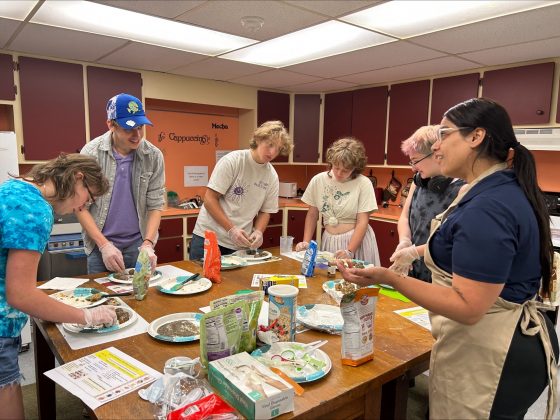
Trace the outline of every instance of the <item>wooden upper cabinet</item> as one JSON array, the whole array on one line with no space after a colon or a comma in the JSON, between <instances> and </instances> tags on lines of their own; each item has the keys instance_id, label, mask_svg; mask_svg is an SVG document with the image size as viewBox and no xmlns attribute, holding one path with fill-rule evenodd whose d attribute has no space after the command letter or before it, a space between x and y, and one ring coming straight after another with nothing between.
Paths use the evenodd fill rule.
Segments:
<instances>
[{"instance_id":1,"label":"wooden upper cabinet","mask_svg":"<svg viewBox=\"0 0 560 420\"><path fill-rule=\"evenodd\" d=\"M387 114L388 86L377 87L357 90L353 91L352 120L352 135L363 142L366 150L366 154L368 158L368 164L384 164L385 154L386 120Z\"/></svg>"},{"instance_id":2,"label":"wooden upper cabinet","mask_svg":"<svg viewBox=\"0 0 560 420\"><path fill-rule=\"evenodd\" d=\"M440 124L444 113L453 106L466 100L477 97L480 77L478 73L472 73L463 75L434 79L432 87L432 100L430 118L430 124Z\"/></svg>"},{"instance_id":3,"label":"wooden upper cabinet","mask_svg":"<svg viewBox=\"0 0 560 420\"><path fill-rule=\"evenodd\" d=\"M290 94L282 93L263 91L257 91L257 124L258 126L267 121L276 120L280 120L289 132L290 127L289 125L290 107ZM273 162L288 162L289 157L280 155Z\"/></svg>"},{"instance_id":4,"label":"wooden upper cabinet","mask_svg":"<svg viewBox=\"0 0 560 420\"><path fill-rule=\"evenodd\" d=\"M318 158L319 132L321 99L319 94L296 94L294 98L294 120L293 137L294 141L293 162L307 162L318 163Z\"/></svg>"},{"instance_id":5,"label":"wooden upper cabinet","mask_svg":"<svg viewBox=\"0 0 560 420\"><path fill-rule=\"evenodd\" d=\"M62 152L79 152L86 142L83 73L83 65L26 57L19 57L19 72L21 92L21 108L23 128L24 152L25 160L46 160L56 157Z\"/></svg>"},{"instance_id":6,"label":"wooden upper cabinet","mask_svg":"<svg viewBox=\"0 0 560 420\"><path fill-rule=\"evenodd\" d=\"M333 142L340 138L352 135L352 123L353 93L351 91L328 94L325 95L324 124L323 141L323 148L322 161L326 162L326 151Z\"/></svg>"},{"instance_id":7,"label":"wooden upper cabinet","mask_svg":"<svg viewBox=\"0 0 560 420\"><path fill-rule=\"evenodd\" d=\"M428 109L430 89L430 80L422 80L420 81L391 85L390 92L389 121L387 155L387 164L392 165L407 165L409 158L403 154L400 148L401 142L409 137L421 126L427 125L428 121Z\"/></svg>"},{"instance_id":8,"label":"wooden upper cabinet","mask_svg":"<svg viewBox=\"0 0 560 420\"><path fill-rule=\"evenodd\" d=\"M560 123L560 85L559 83L558 92L558 98L557 107L556 122L559 123Z\"/></svg>"},{"instance_id":9,"label":"wooden upper cabinet","mask_svg":"<svg viewBox=\"0 0 560 420\"><path fill-rule=\"evenodd\" d=\"M109 99L120 93L125 93L130 94L142 100L142 81L140 73L103 68L99 67L87 66L88 106L89 110L90 140L95 138L106 132L108 128L106 123L107 119L106 106Z\"/></svg>"},{"instance_id":10,"label":"wooden upper cabinet","mask_svg":"<svg viewBox=\"0 0 560 420\"><path fill-rule=\"evenodd\" d=\"M488 71L483 74L483 81L482 96L494 100L502 105L507 110L514 125L533 124L548 124L550 120L550 114L552 94L552 88L554 73L554 62Z\"/></svg>"},{"instance_id":11,"label":"wooden upper cabinet","mask_svg":"<svg viewBox=\"0 0 560 420\"><path fill-rule=\"evenodd\" d=\"M13 71L14 73L13 56L6 54L0 54L0 100L7 100L11 101L15 100L14 76Z\"/></svg>"}]
</instances>

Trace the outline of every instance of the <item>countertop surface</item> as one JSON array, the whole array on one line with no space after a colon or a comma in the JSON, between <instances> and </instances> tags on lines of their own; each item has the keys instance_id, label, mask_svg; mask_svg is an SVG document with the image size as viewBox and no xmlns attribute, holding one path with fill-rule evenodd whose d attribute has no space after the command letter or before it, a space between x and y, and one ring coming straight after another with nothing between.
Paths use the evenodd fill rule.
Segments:
<instances>
[{"instance_id":1,"label":"countertop surface","mask_svg":"<svg viewBox=\"0 0 560 420\"><path fill-rule=\"evenodd\" d=\"M379 209L371 214L370 218L379 220L396 221L399 219L402 209L396 205L390 205L387 208L379 207ZM194 216L199 213L199 209L189 209L189 210L170 207L162 211L162 217L167 218L171 217ZM279 198L279 205L280 209L286 208L291 209L307 209L308 205L303 202L298 198Z\"/></svg>"}]
</instances>

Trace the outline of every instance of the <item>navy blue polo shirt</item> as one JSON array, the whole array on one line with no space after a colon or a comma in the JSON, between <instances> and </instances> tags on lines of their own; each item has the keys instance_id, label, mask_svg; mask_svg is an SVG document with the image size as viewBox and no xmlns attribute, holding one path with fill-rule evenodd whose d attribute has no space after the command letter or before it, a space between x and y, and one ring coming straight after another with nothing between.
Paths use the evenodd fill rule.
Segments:
<instances>
[{"instance_id":1,"label":"navy blue polo shirt","mask_svg":"<svg viewBox=\"0 0 560 420\"><path fill-rule=\"evenodd\" d=\"M489 283L506 284L499 297L511 302L521 303L531 299L539 290L541 275L539 232L536 217L529 202L520 187L512 170L503 170L490 175L482 180L469 191L454 210L448 216L430 243L430 252L436 265L447 272L454 273L469 279Z\"/></svg>"}]
</instances>

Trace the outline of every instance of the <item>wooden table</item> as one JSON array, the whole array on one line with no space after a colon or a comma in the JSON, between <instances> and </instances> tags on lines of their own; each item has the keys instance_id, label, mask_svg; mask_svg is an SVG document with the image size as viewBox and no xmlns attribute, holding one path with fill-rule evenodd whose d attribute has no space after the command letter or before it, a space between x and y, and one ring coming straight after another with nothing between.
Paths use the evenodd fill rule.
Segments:
<instances>
[{"instance_id":1,"label":"wooden table","mask_svg":"<svg viewBox=\"0 0 560 420\"><path fill-rule=\"evenodd\" d=\"M332 371L324 378L304 385L305 395L295 398L295 410L281 418L319 418L324 415L330 418L405 418L409 380L428 368L433 338L429 332L392 311L416 305L406 303L380 295L375 318L375 353L374 360L358 367L343 366L340 362L341 337L336 335L330 335L317 331L307 331L297 335L297 341L308 342L326 338L330 341L322 348L330 357L333 363ZM63 364L111 346L120 350L161 372L167 359L179 355L197 357L200 349L199 342L180 344L157 341L146 333L79 350L72 350L54 324L36 319L34 331L38 408L40 419L54 419L56 412L56 399L54 393L54 383L42 373L54 367L54 359ZM222 272L222 283L213 285L211 289L200 294L187 296L176 296L163 294L151 287L144 301L136 301L132 296L124 298L125 302L149 322L167 314L178 312L196 312L214 299L231 294L240 289L249 289L253 273L299 273L301 263L283 256L281 261L254 265L235 270ZM98 408L93 412L98 419L128 419L152 418L152 404L142 400L133 392ZM325 270L317 269L313 278L308 278L308 289L300 289L298 304L321 303L334 303L320 287L327 279ZM201 266L189 261L172 263L178 267L193 272L201 272ZM99 288L98 283L90 282L85 285ZM278 255L278 248L272 248L273 255Z\"/></svg>"}]
</instances>

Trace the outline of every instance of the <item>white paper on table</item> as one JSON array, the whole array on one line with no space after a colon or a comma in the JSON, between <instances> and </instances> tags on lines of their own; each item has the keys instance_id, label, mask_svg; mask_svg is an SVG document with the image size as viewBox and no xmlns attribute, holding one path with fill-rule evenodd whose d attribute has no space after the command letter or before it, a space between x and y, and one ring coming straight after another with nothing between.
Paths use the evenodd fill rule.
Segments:
<instances>
[{"instance_id":1,"label":"white paper on table","mask_svg":"<svg viewBox=\"0 0 560 420\"><path fill-rule=\"evenodd\" d=\"M428 310L419 306L415 307L409 308L406 309L396 310L394 312L404 317L410 321L415 323L418 325L431 331L431 323L429 317Z\"/></svg>"},{"instance_id":2,"label":"white paper on table","mask_svg":"<svg viewBox=\"0 0 560 420\"><path fill-rule=\"evenodd\" d=\"M54 290L67 290L74 289L85 283L89 281L89 279L60 277L56 277L37 287L41 289Z\"/></svg>"},{"instance_id":3,"label":"white paper on table","mask_svg":"<svg viewBox=\"0 0 560 420\"><path fill-rule=\"evenodd\" d=\"M252 279L251 286L252 287L259 287L260 285L260 279L263 278L274 276L296 276L298 279L298 288L307 288L307 284L306 277L302 275L298 275L276 274L254 274Z\"/></svg>"},{"instance_id":4,"label":"white paper on table","mask_svg":"<svg viewBox=\"0 0 560 420\"><path fill-rule=\"evenodd\" d=\"M157 271L159 271L163 274L161 276L149 282L149 287L153 287L159 285L164 282L171 278L179 276L189 276L195 274L185 270L181 269L171 265L157 266ZM133 290L132 285L123 284L119 283L115 283L107 286L106 287L110 290L116 293L130 292ZM112 282L110 278L106 277L102 277L93 280L100 284L106 284Z\"/></svg>"},{"instance_id":5,"label":"white paper on table","mask_svg":"<svg viewBox=\"0 0 560 420\"><path fill-rule=\"evenodd\" d=\"M304 258L300 257L300 253L295 251L292 251L281 254L281 255L297 261L301 262L304 260L302 259Z\"/></svg>"},{"instance_id":6,"label":"white paper on table","mask_svg":"<svg viewBox=\"0 0 560 420\"><path fill-rule=\"evenodd\" d=\"M79 398L89 407L93 410L106 403L145 386L159 378L162 374L112 346L104 350L88 355L45 372L45 375L74 395Z\"/></svg>"}]
</instances>

